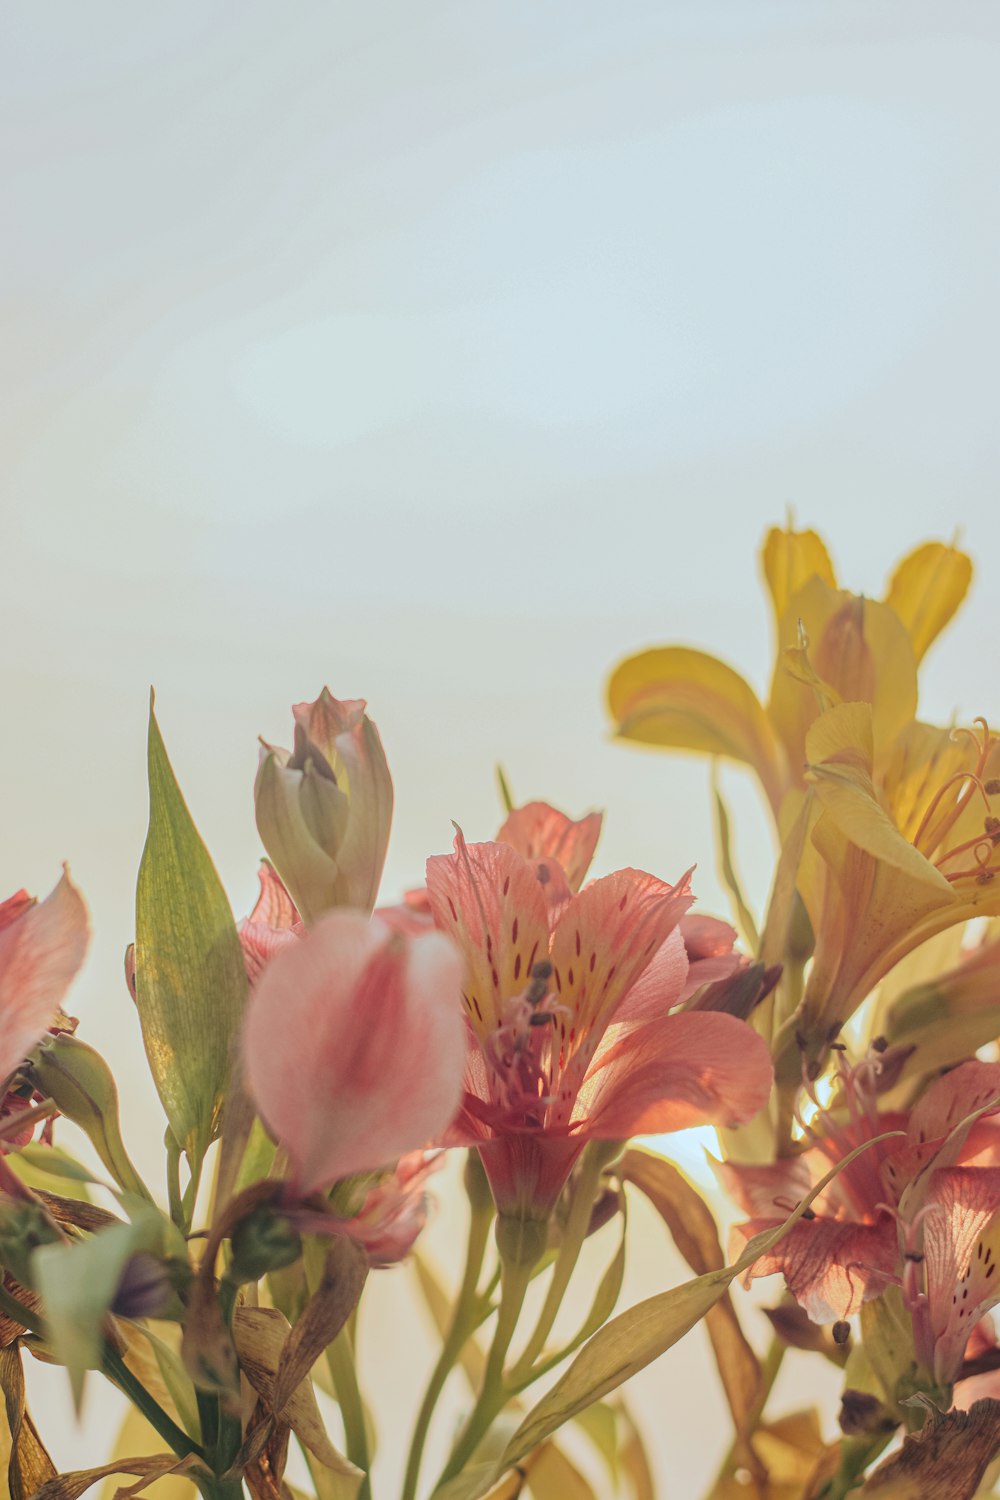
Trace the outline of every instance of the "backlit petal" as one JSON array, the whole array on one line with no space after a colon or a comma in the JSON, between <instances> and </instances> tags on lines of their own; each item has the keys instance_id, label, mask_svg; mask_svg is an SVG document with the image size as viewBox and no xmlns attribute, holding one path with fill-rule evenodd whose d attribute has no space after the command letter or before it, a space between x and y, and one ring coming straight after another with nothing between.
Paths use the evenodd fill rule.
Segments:
<instances>
[{"instance_id":1,"label":"backlit petal","mask_svg":"<svg viewBox=\"0 0 1000 1500\"><path fill-rule=\"evenodd\" d=\"M571 890L578 890L590 866L601 831L602 817L601 813L592 813L580 820L573 820L547 803L536 801L512 810L497 835L497 841L508 844L527 860L552 859L561 865Z\"/></svg>"},{"instance_id":2,"label":"backlit petal","mask_svg":"<svg viewBox=\"0 0 1000 1500\"><path fill-rule=\"evenodd\" d=\"M532 965L548 958L548 917L537 865L528 862L509 845L500 843L466 844L460 831L455 838L455 854L431 857L427 862L427 891L437 926L456 940L466 959L467 981L463 992L470 1022L482 1036L495 1030L503 1003L528 987ZM542 861L542 874L550 880L549 868Z\"/></svg>"},{"instance_id":3,"label":"backlit petal","mask_svg":"<svg viewBox=\"0 0 1000 1500\"><path fill-rule=\"evenodd\" d=\"M588 1137L625 1140L632 1135L668 1132L707 1122L728 1126L748 1122L766 1104L773 1079L770 1052L763 1038L742 1022L724 1014L687 1012L674 1015L631 1032L601 1057L582 1088L576 1112Z\"/></svg>"}]
</instances>

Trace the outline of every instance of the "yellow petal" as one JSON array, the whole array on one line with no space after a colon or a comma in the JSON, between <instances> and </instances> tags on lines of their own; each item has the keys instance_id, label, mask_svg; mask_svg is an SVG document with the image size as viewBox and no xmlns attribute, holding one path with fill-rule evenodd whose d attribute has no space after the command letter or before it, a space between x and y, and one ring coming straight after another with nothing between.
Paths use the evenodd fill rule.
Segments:
<instances>
[{"instance_id":1,"label":"yellow petal","mask_svg":"<svg viewBox=\"0 0 1000 1500\"><path fill-rule=\"evenodd\" d=\"M761 555L764 574L772 599L776 622L781 621L792 598L815 576L821 579L832 588L836 587L835 573L824 543L813 530L799 532L774 528L768 532Z\"/></svg>"},{"instance_id":2,"label":"yellow petal","mask_svg":"<svg viewBox=\"0 0 1000 1500\"><path fill-rule=\"evenodd\" d=\"M638 742L726 757L755 767L774 810L779 808L786 778L781 746L755 693L738 673L712 656L685 648L668 647L649 650L625 660L613 671L608 688L608 705L620 736Z\"/></svg>"},{"instance_id":3,"label":"yellow petal","mask_svg":"<svg viewBox=\"0 0 1000 1500\"><path fill-rule=\"evenodd\" d=\"M915 716L917 700L916 664L911 641L897 616L887 606L833 589L817 576L793 598L779 628L779 650L768 713L783 742L794 775L806 760L805 735L822 708L838 701L872 703L876 747L886 751ZM809 667L829 691L818 693L801 666L800 636L806 636Z\"/></svg>"},{"instance_id":4,"label":"yellow petal","mask_svg":"<svg viewBox=\"0 0 1000 1500\"><path fill-rule=\"evenodd\" d=\"M930 542L921 546L901 561L890 582L886 601L907 629L918 662L961 605L971 581L972 563L968 556L954 548L937 542Z\"/></svg>"},{"instance_id":5,"label":"yellow petal","mask_svg":"<svg viewBox=\"0 0 1000 1500\"><path fill-rule=\"evenodd\" d=\"M867 703L845 703L826 711L811 728L806 738L807 780L814 785L823 808L850 842L913 880L939 889L943 899L955 899L951 886L944 876L904 838L879 802L871 776L874 737L872 708Z\"/></svg>"}]
</instances>

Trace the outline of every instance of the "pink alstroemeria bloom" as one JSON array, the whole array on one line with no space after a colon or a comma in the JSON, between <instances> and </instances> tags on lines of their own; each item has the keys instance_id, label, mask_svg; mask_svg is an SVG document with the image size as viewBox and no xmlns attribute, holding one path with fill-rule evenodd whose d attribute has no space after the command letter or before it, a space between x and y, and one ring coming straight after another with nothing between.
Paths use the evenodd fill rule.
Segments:
<instances>
[{"instance_id":1,"label":"pink alstroemeria bloom","mask_svg":"<svg viewBox=\"0 0 1000 1500\"><path fill-rule=\"evenodd\" d=\"M563 867L544 851L528 858L506 842L467 845L459 832L452 855L431 857L427 865L427 891L437 926L458 941L469 970L462 998L475 1045L470 1051L464 1105L450 1139L478 1147L501 1215L543 1220L552 1209L583 1146L591 1139L623 1140L636 1133L661 1133L709 1121L732 1124L750 1119L767 1101L772 1075L768 1049L761 1038L733 1017L706 1012L669 1014L684 992L689 965L677 925L693 900L687 875L674 887L638 870L622 870L573 893Z\"/></svg>"},{"instance_id":2,"label":"pink alstroemeria bloom","mask_svg":"<svg viewBox=\"0 0 1000 1500\"><path fill-rule=\"evenodd\" d=\"M548 904L555 915L571 894L579 891L589 869L601 831L603 814L593 812L576 821L544 801L533 801L511 811L496 835L496 842L509 845L527 860L547 867L550 877L543 887ZM687 978L679 1000L685 1002L704 986L726 978L749 965L745 956L735 952L736 931L730 924L712 916L687 914L681 918L678 926L688 959ZM401 931L419 932L435 925L426 887L406 891L402 904L380 910L379 914Z\"/></svg>"},{"instance_id":3,"label":"pink alstroemeria bloom","mask_svg":"<svg viewBox=\"0 0 1000 1500\"><path fill-rule=\"evenodd\" d=\"M738 1253L757 1232L778 1226L813 1187L855 1147L893 1130L905 1135L874 1144L840 1172L783 1240L751 1268L754 1276L783 1272L788 1289L817 1324L849 1319L867 1299L880 1295L890 1283L901 1285L911 1312L921 1305L923 1279L926 1275L932 1317L941 1325L941 1287L948 1285L935 1268L950 1256L963 1256L953 1214L939 1204L956 1161L967 1164L958 1169L973 1203L995 1191L993 1161L1000 1161L1000 1128L992 1117L968 1125L967 1118L1000 1094L1000 1066L969 1061L933 1082L908 1113L878 1112L881 1059L875 1052L858 1065L842 1068L840 1096L809 1123L811 1146L799 1155L764 1166L720 1165L719 1172L731 1195L754 1217L734 1229L734 1252ZM927 1335L922 1342L930 1349L936 1336ZM918 1317L913 1324L920 1349ZM965 1323L963 1345L972 1324Z\"/></svg>"},{"instance_id":4,"label":"pink alstroemeria bloom","mask_svg":"<svg viewBox=\"0 0 1000 1500\"><path fill-rule=\"evenodd\" d=\"M68 989L83 962L89 942L89 921L83 900L66 870L49 896L40 902L21 891L0 904L0 1085L10 1078L55 1019Z\"/></svg>"},{"instance_id":5,"label":"pink alstroemeria bloom","mask_svg":"<svg viewBox=\"0 0 1000 1500\"><path fill-rule=\"evenodd\" d=\"M294 1189L304 1196L351 1175L380 1168L444 1133L460 1103L467 1040L455 1000L462 983L462 963L453 943L437 933L410 938L357 911L339 910L325 915L299 939L290 941L268 961L251 993L242 1037L246 1086L270 1132L290 1156Z\"/></svg>"}]
</instances>

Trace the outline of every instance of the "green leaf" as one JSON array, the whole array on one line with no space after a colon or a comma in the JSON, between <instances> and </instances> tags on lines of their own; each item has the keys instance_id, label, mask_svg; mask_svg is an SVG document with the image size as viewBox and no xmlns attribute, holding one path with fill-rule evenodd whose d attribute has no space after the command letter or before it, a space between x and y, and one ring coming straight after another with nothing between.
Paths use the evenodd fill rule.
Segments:
<instances>
[{"instance_id":1,"label":"green leaf","mask_svg":"<svg viewBox=\"0 0 1000 1500\"><path fill-rule=\"evenodd\" d=\"M223 887L186 807L166 754L151 702L148 747L150 813L148 833L140 867L136 901L136 1000L150 1069L173 1133L196 1172L210 1142L218 1133L234 1043L246 1001L247 983L238 935Z\"/></svg>"},{"instance_id":2,"label":"green leaf","mask_svg":"<svg viewBox=\"0 0 1000 1500\"><path fill-rule=\"evenodd\" d=\"M41 1296L51 1345L58 1361L67 1367L76 1408L80 1409L85 1371L101 1366L104 1342L103 1323L118 1286L123 1269L136 1244L136 1229L128 1223L111 1227L83 1241L46 1245L33 1252L32 1261L35 1288Z\"/></svg>"}]
</instances>

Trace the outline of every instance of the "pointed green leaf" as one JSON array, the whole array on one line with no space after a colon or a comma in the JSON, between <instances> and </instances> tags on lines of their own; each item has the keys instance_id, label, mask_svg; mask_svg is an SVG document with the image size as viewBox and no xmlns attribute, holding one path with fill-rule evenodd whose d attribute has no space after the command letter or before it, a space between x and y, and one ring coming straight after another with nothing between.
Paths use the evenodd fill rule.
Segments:
<instances>
[{"instance_id":1,"label":"pointed green leaf","mask_svg":"<svg viewBox=\"0 0 1000 1500\"><path fill-rule=\"evenodd\" d=\"M169 762L151 704L148 749L150 809L149 829L139 872L136 903L136 1000L150 1069L171 1128L195 1169L219 1129L222 1105L230 1071L232 1049L246 999L247 981L238 937L226 894L188 811Z\"/></svg>"}]
</instances>

